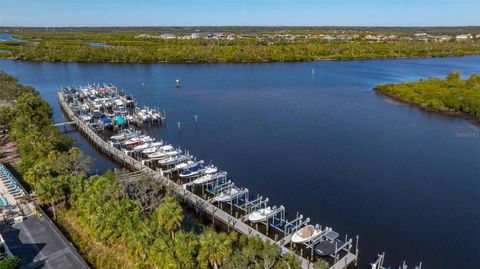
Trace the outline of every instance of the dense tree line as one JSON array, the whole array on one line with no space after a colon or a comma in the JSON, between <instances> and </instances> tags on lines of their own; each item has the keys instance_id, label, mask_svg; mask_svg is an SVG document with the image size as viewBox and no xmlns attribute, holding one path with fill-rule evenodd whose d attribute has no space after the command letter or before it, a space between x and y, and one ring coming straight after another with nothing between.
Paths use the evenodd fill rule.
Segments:
<instances>
[{"instance_id":1,"label":"dense tree line","mask_svg":"<svg viewBox=\"0 0 480 269\"><path fill-rule=\"evenodd\" d=\"M398 41L369 42L364 40L352 41L336 41L328 42L318 39L298 39L291 41L280 39L272 39L262 40L251 38L232 40L208 40L204 39L192 40L159 40L151 38L141 39L136 39L134 34L130 32L99 33L75 32L38 32L36 33L25 33L20 37L36 43L16 43L4 44L2 48L11 50L12 53L0 54L0 57L12 57L16 59L42 61L109 62L251 62L308 61L323 59L343 60L356 59L412 57L434 57L467 55L480 53L480 40L462 42L420 42ZM89 42L107 43L108 47L95 47L85 44Z\"/></svg>"},{"instance_id":2,"label":"dense tree line","mask_svg":"<svg viewBox=\"0 0 480 269\"><path fill-rule=\"evenodd\" d=\"M24 180L35 193L36 200L52 213L54 219L80 249L82 253L95 268L261 268L299 268L299 263L293 256L281 257L278 246L253 237L240 236L234 232L230 233L218 232L212 227L196 224L192 226L184 225L184 212L180 204L168 190L153 184L146 176L134 185L120 180L121 174L108 171L103 175L87 176L91 159L73 146L72 140L65 137L53 126L51 107L34 91L30 90L17 96L13 106L9 107L11 115L8 122L10 138L18 141L21 160L19 170ZM19 82L6 75L2 75L3 80ZM17 85L21 92L23 86Z\"/></svg>"},{"instance_id":3,"label":"dense tree line","mask_svg":"<svg viewBox=\"0 0 480 269\"><path fill-rule=\"evenodd\" d=\"M24 93L31 93L33 94L35 92L33 88L29 86L26 86L19 84L17 79L0 70L0 101L8 102L16 99L16 97Z\"/></svg>"},{"instance_id":4,"label":"dense tree line","mask_svg":"<svg viewBox=\"0 0 480 269\"><path fill-rule=\"evenodd\" d=\"M475 74L466 79L461 79L459 73L454 72L449 74L445 79L435 78L406 83L378 85L375 89L379 93L387 95L397 99L418 105L426 109L431 109L444 112L463 112L480 118L480 75Z\"/></svg>"}]
</instances>

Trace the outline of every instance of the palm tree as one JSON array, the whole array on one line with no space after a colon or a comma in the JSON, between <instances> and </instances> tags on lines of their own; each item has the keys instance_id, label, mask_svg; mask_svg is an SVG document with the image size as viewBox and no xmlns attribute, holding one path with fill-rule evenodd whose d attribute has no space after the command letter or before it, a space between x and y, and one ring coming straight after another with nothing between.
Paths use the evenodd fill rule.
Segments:
<instances>
[{"instance_id":1,"label":"palm tree","mask_svg":"<svg viewBox=\"0 0 480 269\"><path fill-rule=\"evenodd\" d=\"M65 187L62 181L55 179L43 179L39 184L36 190L36 197L38 202L43 205L47 204L52 210L53 216L56 220L56 212L55 207L56 203L60 202L65 196Z\"/></svg>"},{"instance_id":2,"label":"palm tree","mask_svg":"<svg viewBox=\"0 0 480 269\"><path fill-rule=\"evenodd\" d=\"M166 197L162 202L157 210L156 214L158 223L166 229L170 231L172 239L175 239L174 234L175 230L181 227L181 223L183 220L183 212L181 207L176 200L172 197Z\"/></svg>"},{"instance_id":3,"label":"palm tree","mask_svg":"<svg viewBox=\"0 0 480 269\"><path fill-rule=\"evenodd\" d=\"M205 267L205 261L206 261L216 269L230 257L232 253L232 242L230 237L225 233L217 233L211 226L203 231L199 239L200 247L198 257L199 263Z\"/></svg>"},{"instance_id":4,"label":"palm tree","mask_svg":"<svg viewBox=\"0 0 480 269\"><path fill-rule=\"evenodd\" d=\"M198 243L196 235L194 233L190 232L179 231L176 235L175 239L175 243L174 247L175 257L178 262L180 268L189 269L197 268L196 260L195 259L198 246Z\"/></svg>"}]
</instances>

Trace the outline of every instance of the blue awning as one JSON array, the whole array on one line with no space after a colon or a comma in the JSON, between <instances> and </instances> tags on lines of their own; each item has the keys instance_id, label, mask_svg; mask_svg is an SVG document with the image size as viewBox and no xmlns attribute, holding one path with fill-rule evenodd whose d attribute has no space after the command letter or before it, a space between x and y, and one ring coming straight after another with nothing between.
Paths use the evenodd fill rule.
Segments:
<instances>
[{"instance_id":1,"label":"blue awning","mask_svg":"<svg viewBox=\"0 0 480 269\"><path fill-rule=\"evenodd\" d=\"M126 120L121 116L117 116L119 115L115 116L114 115L114 119L116 123L116 124L121 125L122 125L126 124Z\"/></svg>"},{"instance_id":2,"label":"blue awning","mask_svg":"<svg viewBox=\"0 0 480 269\"><path fill-rule=\"evenodd\" d=\"M107 125L112 123L112 119L111 121L110 119L106 117L103 117L99 120L105 125Z\"/></svg>"}]
</instances>

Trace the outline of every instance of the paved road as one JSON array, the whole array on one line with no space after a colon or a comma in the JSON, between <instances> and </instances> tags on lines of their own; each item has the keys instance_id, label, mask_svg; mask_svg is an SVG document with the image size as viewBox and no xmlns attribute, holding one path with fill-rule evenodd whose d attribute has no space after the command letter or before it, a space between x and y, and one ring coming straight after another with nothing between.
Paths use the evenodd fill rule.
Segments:
<instances>
[{"instance_id":1,"label":"paved road","mask_svg":"<svg viewBox=\"0 0 480 269\"><path fill-rule=\"evenodd\" d=\"M53 269L79 269L90 268L84 260L70 243L50 221L46 218L38 219L34 214L25 219L22 223L12 225L2 224L1 229L1 233L8 247L13 254L21 258L21 268L30 269L38 269L42 268Z\"/></svg>"}]
</instances>

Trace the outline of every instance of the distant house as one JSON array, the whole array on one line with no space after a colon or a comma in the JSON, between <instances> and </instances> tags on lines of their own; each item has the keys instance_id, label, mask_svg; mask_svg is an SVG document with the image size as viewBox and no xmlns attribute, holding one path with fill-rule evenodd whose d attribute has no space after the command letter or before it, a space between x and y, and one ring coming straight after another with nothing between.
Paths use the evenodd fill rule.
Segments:
<instances>
[{"instance_id":1,"label":"distant house","mask_svg":"<svg viewBox=\"0 0 480 269\"><path fill-rule=\"evenodd\" d=\"M368 41L379 41L380 39L379 37L369 34L365 36L364 39Z\"/></svg>"},{"instance_id":2,"label":"distant house","mask_svg":"<svg viewBox=\"0 0 480 269\"><path fill-rule=\"evenodd\" d=\"M390 35L384 38L387 40L388 40L392 41L397 39L397 36L392 34L393 35Z\"/></svg>"},{"instance_id":3,"label":"distant house","mask_svg":"<svg viewBox=\"0 0 480 269\"><path fill-rule=\"evenodd\" d=\"M165 39L174 39L178 38L174 35L169 33L164 33L166 34L162 34L161 33L160 38Z\"/></svg>"},{"instance_id":4,"label":"distant house","mask_svg":"<svg viewBox=\"0 0 480 269\"><path fill-rule=\"evenodd\" d=\"M472 39L474 37L470 34L460 34L462 35L458 35L454 38L458 41L464 41Z\"/></svg>"},{"instance_id":5,"label":"distant house","mask_svg":"<svg viewBox=\"0 0 480 269\"><path fill-rule=\"evenodd\" d=\"M453 38L452 37L447 35L444 35L440 36L436 39L441 42L447 41L449 41Z\"/></svg>"},{"instance_id":6,"label":"distant house","mask_svg":"<svg viewBox=\"0 0 480 269\"><path fill-rule=\"evenodd\" d=\"M348 35L340 35L336 36L336 39L342 41L348 41L352 40L352 37Z\"/></svg>"},{"instance_id":7,"label":"distant house","mask_svg":"<svg viewBox=\"0 0 480 269\"><path fill-rule=\"evenodd\" d=\"M402 41L409 41L407 42L413 41L413 38L412 37L408 37L402 36L404 37L399 37L399 40Z\"/></svg>"},{"instance_id":8,"label":"distant house","mask_svg":"<svg viewBox=\"0 0 480 269\"><path fill-rule=\"evenodd\" d=\"M145 34L141 34L134 37L137 39L142 38L151 38L151 35Z\"/></svg>"},{"instance_id":9,"label":"distant house","mask_svg":"<svg viewBox=\"0 0 480 269\"><path fill-rule=\"evenodd\" d=\"M420 37L426 37L429 35L426 33L415 33L414 36L415 37L419 38Z\"/></svg>"},{"instance_id":10,"label":"distant house","mask_svg":"<svg viewBox=\"0 0 480 269\"><path fill-rule=\"evenodd\" d=\"M334 40L335 40L335 38L329 35L325 35L322 39L324 41L330 42Z\"/></svg>"},{"instance_id":11,"label":"distant house","mask_svg":"<svg viewBox=\"0 0 480 269\"><path fill-rule=\"evenodd\" d=\"M200 34L196 33L192 33L190 36L191 39L199 39L201 37Z\"/></svg>"},{"instance_id":12,"label":"distant house","mask_svg":"<svg viewBox=\"0 0 480 269\"><path fill-rule=\"evenodd\" d=\"M416 37L416 40L422 42L428 42L429 40L430 39L426 36L419 36L421 37Z\"/></svg>"}]
</instances>

